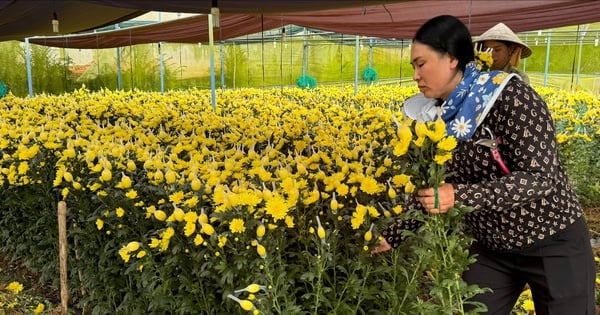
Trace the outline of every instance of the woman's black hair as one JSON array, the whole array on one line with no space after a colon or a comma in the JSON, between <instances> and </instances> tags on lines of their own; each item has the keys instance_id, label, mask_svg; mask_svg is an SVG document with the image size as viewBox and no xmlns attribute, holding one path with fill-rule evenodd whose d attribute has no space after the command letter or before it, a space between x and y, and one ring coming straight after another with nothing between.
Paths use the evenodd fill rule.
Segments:
<instances>
[{"instance_id":1,"label":"woman's black hair","mask_svg":"<svg viewBox=\"0 0 600 315\"><path fill-rule=\"evenodd\" d=\"M474 49L470 32L464 24L460 20L453 16L447 15L440 15L429 20L421 26L412 40L428 46L434 50L442 54L448 53L458 59L458 66L464 73L466 64L474 60Z\"/></svg>"}]
</instances>

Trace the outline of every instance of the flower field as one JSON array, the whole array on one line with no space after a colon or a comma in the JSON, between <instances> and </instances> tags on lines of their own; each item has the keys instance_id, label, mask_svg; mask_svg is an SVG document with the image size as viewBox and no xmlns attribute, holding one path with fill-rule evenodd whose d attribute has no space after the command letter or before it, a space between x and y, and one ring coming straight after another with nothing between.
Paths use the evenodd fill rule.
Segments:
<instances>
[{"instance_id":1,"label":"flower field","mask_svg":"<svg viewBox=\"0 0 600 315\"><path fill-rule=\"evenodd\" d=\"M416 88L373 86L354 94L352 88L218 90L216 110L210 104L210 91L200 90L172 91L164 94L135 91L109 91L91 92L83 88L67 95L20 98L10 95L0 100L0 199L0 251L22 261L54 286L59 285L57 203L64 200L67 205L70 306L88 314L461 314L464 301L486 288L468 287L459 276L473 259L466 250L472 239L463 233L462 216L471 209L458 205L446 216L427 216L402 211L406 196L419 187L435 185L444 179L444 164L456 142L447 136L441 123L419 124L404 118L400 110L403 99L416 93ZM597 149L600 132L598 97L584 92L538 89L555 115L563 158L583 202L598 205L600 193ZM369 252L379 243L378 233L399 215L427 222L423 229L394 251L372 256ZM10 295L0 295L0 308L44 314L39 305L15 304Z\"/></svg>"}]
</instances>

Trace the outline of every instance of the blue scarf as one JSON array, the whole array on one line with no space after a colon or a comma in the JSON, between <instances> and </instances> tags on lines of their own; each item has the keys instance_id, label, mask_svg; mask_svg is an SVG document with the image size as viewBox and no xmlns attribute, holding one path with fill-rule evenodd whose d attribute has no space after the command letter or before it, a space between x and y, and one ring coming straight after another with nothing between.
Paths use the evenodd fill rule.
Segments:
<instances>
[{"instance_id":1,"label":"blue scarf","mask_svg":"<svg viewBox=\"0 0 600 315\"><path fill-rule=\"evenodd\" d=\"M499 71L483 72L477 69L477 63L471 62L466 65L466 67L463 78L459 85L454 89L446 100L442 105L441 111L442 111L441 117L446 124L447 130L447 134L453 136L459 140L466 140L470 139L493 105L509 79L517 75Z\"/></svg>"}]
</instances>

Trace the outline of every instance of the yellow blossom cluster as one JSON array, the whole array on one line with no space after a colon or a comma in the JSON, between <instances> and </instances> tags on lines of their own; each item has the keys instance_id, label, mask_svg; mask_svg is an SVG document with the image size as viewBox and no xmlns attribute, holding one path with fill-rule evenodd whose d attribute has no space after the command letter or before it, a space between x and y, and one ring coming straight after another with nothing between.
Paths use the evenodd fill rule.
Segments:
<instances>
[{"instance_id":1,"label":"yellow blossom cluster","mask_svg":"<svg viewBox=\"0 0 600 315\"><path fill-rule=\"evenodd\" d=\"M415 123L401 114L401 105L404 99L416 92L415 88L376 86L355 94L351 88L320 88L315 91L295 89L219 91L219 105L214 111L209 104L208 92L199 90L173 91L161 95L132 91L106 91L91 93L84 89L60 96L40 96L33 98L18 98L10 95L0 100L0 184L12 186L33 185L49 178L61 198L74 205L81 200L97 200L100 206L88 215L93 228L104 233L136 227L143 218L154 230L138 232L145 237L130 240L118 252L125 263L133 257L142 258L152 251L163 254L174 248L189 253L206 250L223 253L228 250L238 252L256 246L254 254L263 257L274 249L268 238L292 230L316 228L319 239L325 240L333 229L345 228L357 234L358 242L373 246L377 230L372 223L402 212L402 196L425 184L416 181L405 163L410 148L422 148L427 143L433 143L434 154L429 162L442 165L450 159L457 140L446 136L444 122ZM543 90L556 117L568 117L573 129L586 125L586 134L598 133L598 99L584 93L566 94ZM580 112L559 103L566 99L567 104L588 104L596 107ZM321 220L316 227L313 221L317 215Z\"/></svg>"}]
</instances>

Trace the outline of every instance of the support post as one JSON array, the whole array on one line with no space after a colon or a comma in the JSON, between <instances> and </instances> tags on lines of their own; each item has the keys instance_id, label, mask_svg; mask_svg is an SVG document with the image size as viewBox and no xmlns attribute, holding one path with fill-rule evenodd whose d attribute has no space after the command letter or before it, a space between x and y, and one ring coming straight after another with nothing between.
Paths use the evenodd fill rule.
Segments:
<instances>
[{"instance_id":1,"label":"support post","mask_svg":"<svg viewBox=\"0 0 600 315\"><path fill-rule=\"evenodd\" d=\"M67 270L67 231L66 218L67 210L65 201L58 201L58 214L59 248L60 277L60 294L61 298L62 314L68 314L68 301Z\"/></svg>"}]
</instances>

